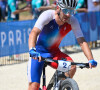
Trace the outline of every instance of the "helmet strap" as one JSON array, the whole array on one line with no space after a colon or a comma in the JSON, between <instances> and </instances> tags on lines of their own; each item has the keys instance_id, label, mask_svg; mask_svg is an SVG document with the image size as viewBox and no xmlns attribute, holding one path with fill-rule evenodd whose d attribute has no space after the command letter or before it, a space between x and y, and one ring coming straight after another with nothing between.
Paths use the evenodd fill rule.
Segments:
<instances>
[{"instance_id":1,"label":"helmet strap","mask_svg":"<svg viewBox=\"0 0 100 90\"><path fill-rule=\"evenodd\" d=\"M60 10L57 14L58 14L59 17L60 15L61 7Z\"/></svg>"}]
</instances>

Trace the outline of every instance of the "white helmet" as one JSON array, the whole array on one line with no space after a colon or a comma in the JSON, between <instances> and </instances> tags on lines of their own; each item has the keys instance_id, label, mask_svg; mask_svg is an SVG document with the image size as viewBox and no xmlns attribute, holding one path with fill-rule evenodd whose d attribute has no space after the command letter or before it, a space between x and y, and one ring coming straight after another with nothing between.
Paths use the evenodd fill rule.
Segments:
<instances>
[{"instance_id":1,"label":"white helmet","mask_svg":"<svg viewBox=\"0 0 100 90\"><path fill-rule=\"evenodd\" d=\"M57 3L58 6L62 9L70 9L74 10L77 4L78 0L58 0Z\"/></svg>"}]
</instances>

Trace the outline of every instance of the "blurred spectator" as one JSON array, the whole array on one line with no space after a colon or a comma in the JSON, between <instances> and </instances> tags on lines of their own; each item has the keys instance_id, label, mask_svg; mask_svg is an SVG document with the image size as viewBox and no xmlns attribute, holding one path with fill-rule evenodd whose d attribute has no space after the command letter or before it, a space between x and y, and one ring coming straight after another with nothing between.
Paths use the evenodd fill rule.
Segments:
<instances>
[{"instance_id":1,"label":"blurred spectator","mask_svg":"<svg viewBox=\"0 0 100 90\"><path fill-rule=\"evenodd\" d=\"M34 4L35 3L33 6L29 5L26 6L20 9L25 9L27 11L32 10L33 12L33 18L36 19L38 18L42 11L43 12L45 10L51 9L55 9L56 5L55 4L51 4L51 6L49 0L43 0L43 1L43 2L38 2L41 1L42 1L42 0L40 0L36 3L34 0Z\"/></svg>"},{"instance_id":2,"label":"blurred spectator","mask_svg":"<svg viewBox=\"0 0 100 90\"><path fill-rule=\"evenodd\" d=\"M20 1L16 0L16 10L20 9L19 8L18 6L19 2ZM20 13L16 14L16 19L19 20L19 14Z\"/></svg>"},{"instance_id":3,"label":"blurred spectator","mask_svg":"<svg viewBox=\"0 0 100 90\"><path fill-rule=\"evenodd\" d=\"M49 0L43 0L43 6L49 6L50 4Z\"/></svg>"},{"instance_id":4,"label":"blurred spectator","mask_svg":"<svg viewBox=\"0 0 100 90\"><path fill-rule=\"evenodd\" d=\"M8 14L7 21L19 20L18 19L18 18L16 14L18 14L22 12L29 11L31 9L28 7L20 9L17 9L18 3L16 1L18 0L8 0L7 4L8 2Z\"/></svg>"},{"instance_id":5,"label":"blurred spectator","mask_svg":"<svg viewBox=\"0 0 100 90\"><path fill-rule=\"evenodd\" d=\"M100 0L88 0L88 12L93 12L100 11ZM95 42L90 42L90 47L92 48L93 47L97 47L97 41L93 41Z\"/></svg>"},{"instance_id":6,"label":"blurred spectator","mask_svg":"<svg viewBox=\"0 0 100 90\"><path fill-rule=\"evenodd\" d=\"M77 5L76 10L78 13L83 12L87 12L87 0L79 0Z\"/></svg>"},{"instance_id":7,"label":"blurred spectator","mask_svg":"<svg viewBox=\"0 0 100 90\"><path fill-rule=\"evenodd\" d=\"M40 8L42 5L43 7L44 2L43 4L43 0L32 0L32 6L33 18L36 19L38 18L41 13L42 12L37 9Z\"/></svg>"},{"instance_id":8,"label":"blurred spectator","mask_svg":"<svg viewBox=\"0 0 100 90\"><path fill-rule=\"evenodd\" d=\"M33 0L26 0L27 6L30 6L32 1Z\"/></svg>"},{"instance_id":9,"label":"blurred spectator","mask_svg":"<svg viewBox=\"0 0 100 90\"><path fill-rule=\"evenodd\" d=\"M44 6L49 6L50 4L49 0L32 0L32 8L33 14L33 18L37 19L39 16L43 11L44 10L51 9L51 7L46 7ZM43 7L42 8L42 6L43 6Z\"/></svg>"},{"instance_id":10,"label":"blurred spectator","mask_svg":"<svg viewBox=\"0 0 100 90\"><path fill-rule=\"evenodd\" d=\"M31 6L32 0L26 0L27 6L23 8L25 8L29 7L30 9L33 7ZM33 10L30 10L30 13L33 14L32 11Z\"/></svg>"},{"instance_id":11,"label":"blurred spectator","mask_svg":"<svg viewBox=\"0 0 100 90\"><path fill-rule=\"evenodd\" d=\"M16 0L8 0L7 5L8 3L8 14L7 21L9 21L18 20L17 16L13 13L15 12L17 7Z\"/></svg>"},{"instance_id":12,"label":"blurred spectator","mask_svg":"<svg viewBox=\"0 0 100 90\"><path fill-rule=\"evenodd\" d=\"M7 1L5 0L0 0L0 18L1 18L0 22L1 20L6 21L5 19L6 15L6 9Z\"/></svg>"},{"instance_id":13,"label":"blurred spectator","mask_svg":"<svg viewBox=\"0 0 100 90\"><path fill-rule=\"evenodd\" d=\"M54 4L49 5L51 6L40 6L42 7L38 8L38 11L42 11L43 12L45 10L51 9L55 9L56 7L56 5Z\"/></svg>"},{"instance_id":14,"label":"blurred spectator","mask_svg":"<svg viewBox=\"0 0 100 90\"><path fill-rule=\"evenodd\" d=\"M88 0L88 10L89 12L94 11L95 12L96 11L100 11L100 0Z\"/></svg>"},{"instance_id":15,"label":"blurred spectator","mask_svg":"<svg viewBox=\"0 0 100 90\"><path fill-rule=\"evenodd\" d=\"M1 12L1 6L0 9L0 23L1 21L1 17L2 19Z\"/></svg>"},{"instance_id":16,"label":"blurred spectator","mask_svg":"<svg viewBox=\"0 0 100 90\"><path fill-rule=\"evenodd\" d=\"M45 3L43 7L42 5L39 9L38 7L38 10L43 12L45 10L51 9L55 9L56 7L56 0L53 1L53 4L50 5L49 1L46 1L48 4L45 5Z\"/></svg>"},{"instance_id":17,"label":"blurred spectator","mask_svg":"<svg viewBox=\"0 0 100 90\"><path fill-rule=\"evenodd\" d=\"M56 6L56 3L57 5L56 0L53 0L53 4L55 4Z\"/></svg>"}]
</instances>

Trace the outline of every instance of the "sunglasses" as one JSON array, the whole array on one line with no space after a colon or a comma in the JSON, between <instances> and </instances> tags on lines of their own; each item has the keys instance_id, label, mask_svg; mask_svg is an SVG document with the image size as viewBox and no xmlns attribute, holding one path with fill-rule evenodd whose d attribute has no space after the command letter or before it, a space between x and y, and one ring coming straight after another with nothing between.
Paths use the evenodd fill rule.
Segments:
<instances>
[{"instance_id":1,"label":"sunglasses","mask_svg":"<svg viewBox=\"0 0 100 90\"><path fill-rule=\"evenodd\" d=\"M74 14L74 10L68 9L62 9L62 11L64 14L68 14L68 12L71 16L72 15Z\"/></svg>"}]
</instances>

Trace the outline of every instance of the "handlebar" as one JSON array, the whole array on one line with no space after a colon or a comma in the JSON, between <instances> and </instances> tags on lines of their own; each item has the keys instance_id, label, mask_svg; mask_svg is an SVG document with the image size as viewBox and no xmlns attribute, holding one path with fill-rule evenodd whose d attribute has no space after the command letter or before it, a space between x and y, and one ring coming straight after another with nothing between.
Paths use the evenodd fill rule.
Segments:
<instances>
[{"instance_id":1,"label":"handlebar","mask_svg":"<svg viewBox=\"0 0 100 90\"><path fill-rule=\"evenodd\" d=\"M73 62L69 62L72 64L70 65L75 65L82 69L85 68L89 68L89 63L81 63ZM42 56L42 61L49 62L54 62L58 64L59 64L59 61L61 60L56 60L49 58L43 58ZM63 60L60 61L63 61L67 63L70 61Z\"/></svg>"}]
</instances>

